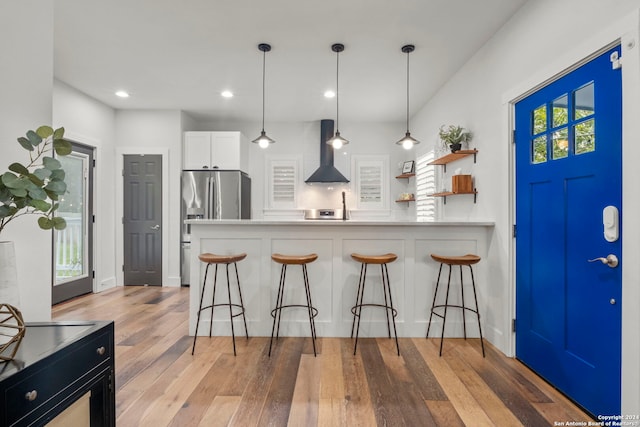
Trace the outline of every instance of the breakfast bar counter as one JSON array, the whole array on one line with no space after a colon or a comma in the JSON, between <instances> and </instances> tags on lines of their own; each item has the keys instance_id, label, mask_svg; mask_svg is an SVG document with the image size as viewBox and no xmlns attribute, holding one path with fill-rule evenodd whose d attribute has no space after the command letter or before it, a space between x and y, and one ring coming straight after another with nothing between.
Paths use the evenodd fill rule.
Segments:
<instances>
[{"instance_id":1,"label":"breakfast bar counter","mask_svg":"<svg viewBox=\"0 0 640 427\"><path fill-rule=\"evenodd\" d=\"M486 260L495 224L490 221L460 221L438 222L367 220L210 220L195 219L184 221L191 227L190 290L190 335L194 334L205 265L199 261L198 254L208 252L218 254L246 253L247 257L237 264L246 314L249 336L270 336L272 321L270 312L275 302L281 267L271 260L271 253L292 254L318 254L318 259L307 267L314 307L318 309L316 328L318 337L350 337L353 316L350 310L355 302L361 265L351 260L351 253L372 254L395 253L399 258L388 266L393 301L398 311L397 324L399 337L419 337L425 335L439 265L431 259L430 254L459 255L475 253L484 259L474 267L481 313L485 312L486 296L490 295ZM282 317L280 332L282 336L308 336L308 316L306 310L292 310ZM361 319L360 337L387 336L384 310L366 310ZM287 271L287 297L290 303L302 302L305 297L301 270L292 265ZM380 270L373 265L368 268L365 299L380 300L382 293ZM214 316L213 335L231 335L228 311L217 309ZM447 336L459 336L462 332L462 316L453 312L447 320ZM210 310L202 313L198 333L208 335ZM224 292L226 279L224 266L219 266L218 281ZM210 301L212 286L208 286L204 301ZM456 268L452 275L452 281L459 281L460 275ZM226 302L226 291L215 297ZM235 273L231 267L230 276L233 285ZM465 270L465 285L470 282ZM471 330L469 336L476 336L477 331ZM460 295L451 295L454 301Z\"/></svg>"}]
</instances>

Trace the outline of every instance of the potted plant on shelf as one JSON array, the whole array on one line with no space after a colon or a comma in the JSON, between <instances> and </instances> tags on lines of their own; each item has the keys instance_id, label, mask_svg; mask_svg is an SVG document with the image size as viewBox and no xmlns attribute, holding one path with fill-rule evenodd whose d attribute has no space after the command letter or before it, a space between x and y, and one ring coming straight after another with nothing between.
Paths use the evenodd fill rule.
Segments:
<instances>
[{"instance_id":1,"label":"potted plant on shelf","mask_svg":"<svg viewBox=\"0 0 640 427\"><path fill-rule=\"evenodd\" d=\"M439 130L439 136L443 144L451 149L451 152L459 151L462 147L462 143L467 143L472 140L473 135L470 131L466 131L463 127L456 125L447 125L449 126L442 125Z\"/></svg>"},{"instance_id":2,"label":"potted plant on shelf","mask_svg":"<svg viewBox=\"0 0 640 427\"><path fill-rule=\"evenodd\" d=\"M54 215L59 206L59 197L66 193L65 173L60 162L49 154L53 152L60 156L69 155L72 150L71 143L64 139L64 128L54 129L49 126L40 126L36 131L29 130L26 135L17 139L18 143L29 152L29 161L24 163L14 162L8 166L8 170L0 175L0 318L0 324L5 332L10 329L21 330L22 317L18 308L12 311L12 307L19 305L19 295L15 257L15 247L12 241L2 241L2 234L8 224L17 218L26 215L39 215L37 222L40 228L46 230L60 230L66 227L65 219ZM12 340L3 344L12 343L13 350L9 356L2 357L2 352L9 350L7 345L0 346L0 359L12 358L20 341ZM10 317L4 317L8 312Z\"/></svg>"}]
</instances>

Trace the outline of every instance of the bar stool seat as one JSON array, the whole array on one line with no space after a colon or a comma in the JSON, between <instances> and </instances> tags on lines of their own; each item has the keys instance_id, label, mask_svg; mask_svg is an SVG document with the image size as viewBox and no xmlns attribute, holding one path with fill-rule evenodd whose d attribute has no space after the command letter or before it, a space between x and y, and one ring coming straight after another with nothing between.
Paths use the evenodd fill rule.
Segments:
<instances>
[{"instance_id":1,"label":"bar stool seat","mask_svg":"<svg viewBox=\"0 0 640 427\"><path fill-rule=\"evenodd\" d=\"M269 351L269 357L271 354L274 332L277 340L279 337L279 332L282 309L294 307L306 308L308 312L314 355L315 358L316 354L316 347L315 343L316 337L315 321L314 320L319 311L312 304L311 294L307 270L307 264L315 261L319 257L315 253L303 255L285 255L278 253L274 253L271 257L273 261L282 264L277 299L275 307L271 312L273 319L273 323ZM284 289L287 265L301 265L303 274L303 278L306 297L306 304L283 304L284 294Z\"/></svg>"},{"instance_id":2,"label":"bar stool seat","mask_svg":"<svg viewBox=\"0 0 640 427\"><path fill-rule=\"evenodd\" d=\"M272 260L281 264L285 264L289 265L293 264L298 265L306 264L314 261L318 258L317 254L299 255L285 255L277 253L273 253L272 256Z\"/></svg>"},{"instance_id":3,"label":"bar stool seat","mask_svg":"<svg viewBox=\"0 0 640 427\"><path fill-rule=\"evenodd\" d=\"M478 256L473 254L468 254L460 256L447 256L435 254L431 254L431 258L440 264L432 305L426 337L428 338L433 315L437 316L443 319L439 354L441 357L442 353L447 312L448 308L457 308L462 310L463 318L463 330L465 341L467 337L466 330L466 312L469 311L476 314L478 325L483 357L485 356L485 352L482 333L475 283L472 265L477 264L482 259ZM449 304L449 293L450 287L452 266L458 265L460 269L461 305L453 304ZM462 266L468 266L471 276L475 308L465 306L463 275ZM449 271L445 301L444 304L436 304L442 268L445 264L449 266ZM444 309L442 314L435 310Z\"/></svg>"},{"instance_id":4,"label":"bar stool seat","mask_svg":"<svg viewBox=\"0 0 640 427\"><path fill-rule=\"evenodd\" d=\"M388 336L391 339L391 330L390 323L393 323L393 327L398 357L400 354L395 319L398 313L393 306L387 264L396 260L398 256L393 253L389 253L378 255L365 255L357 253L352 253L351 256L354 260L361 263L361 268L355 305L350 309L354 317L352 324L351 338L353 338L354 328L356 333L354 347L354 355L356 354L362 308L365 307L379 307L384 308L387 320ZM363 303L367 267L369 264L380 265L381 269L382 282L384 297L384 304L378 303ZM391 313L391 318L388 314Z\"/></svg>"},{"instance_id":5,"label":"bar stool seat","mask_svg":"<svg viewBox=\"0 0 640 427\"><path fill-rule=\"evenodd\" d=\"M215 307L225 306L229 308L229 315L231 327L234 356L236 355L236 350L234 326L233 319L238 316L242 316L244 325L246 338L248 339L248 334L244 307L240 285L238 272L236 263L246 258L246 253L223 255L208 253L203 253L197 256L200 261L207 264L203 282L194 338L192 350L192 355L194 354L201 314L204 310L211 309L210 327L209 336L212 337L213 313ZM218 265L222 264L226 266L226 271L228 302L224 303L215 303L215 298L217 279ZM203 302L206 285L209 266L215 263L214 281L212 299L211 305L203 306ZM235 269L236 281L238 287L239 303L232 303L229 276L229 265L232 263Z\"/></svg>"},{"instance_id":6,"label":"bar stool seat","mask_svg":"<svg viewBox=\"0 0 640 427\"><path fill-rule=\"evenodd\" d=\"M209 253L203 253L198 256L199 260L205 263L214 264L226 264L235 263L242 260L246 258L246 253L244 253L233 255L220 255Z\"/></svg>"},{"instance_id":7,"label":"bar stool seat","mask_svg":"<svg viewBox=\"0 0 640 427\"><path fill-rule=\"evenodd\" d=\"M397 255L392 253L388 253L383 255L364 255L356 253L352 253L351 256L353 259L361 263L372 264L384 264L392 262L397 259Z\"/></svg>"}]
</instances>

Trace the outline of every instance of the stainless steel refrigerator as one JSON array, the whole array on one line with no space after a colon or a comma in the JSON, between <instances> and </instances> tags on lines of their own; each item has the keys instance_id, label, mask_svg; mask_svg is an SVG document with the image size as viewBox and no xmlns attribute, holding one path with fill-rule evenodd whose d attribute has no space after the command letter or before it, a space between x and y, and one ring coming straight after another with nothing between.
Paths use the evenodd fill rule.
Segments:
<instances>
[{"instance_id":1,"label":"stainless steel refrigerator","mask_svg":"<svg viewBox=\"0 0 640 427\"><path fill-rule=\"evenodd\" d=\"M190 268L190 245L191 241L190 226L183 222L187 219L251 219L251 179L247 174L238 170L183 170L181 180L181 196L182 202L181 215L182 231L181 254L181 276L183 285L189 285Z\"/></svg>"}]
</instances>

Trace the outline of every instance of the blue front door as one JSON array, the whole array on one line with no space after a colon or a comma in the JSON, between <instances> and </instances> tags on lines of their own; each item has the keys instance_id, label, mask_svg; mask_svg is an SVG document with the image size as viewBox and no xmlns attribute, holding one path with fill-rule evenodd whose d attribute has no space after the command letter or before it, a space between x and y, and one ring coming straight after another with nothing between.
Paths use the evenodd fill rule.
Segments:
<instances>
[{"instance_id":1,"label":"blue front door","mask_svg":"<svg viewBox=\"0 0 640 427\"><path fill-rule=\"evenodd\" d=\"M613 240L604 236L603 211L608 205L619 209L619 224L622 224L621 187L621 70L611 68L610 55L618 47L599 56L520 101L515 106L516 144L516 357L595 416L620 414L621 378L621 237ZM614 254L620 263L615 269L599 261L588 261Z\"/></svg>"}]
</instances>

